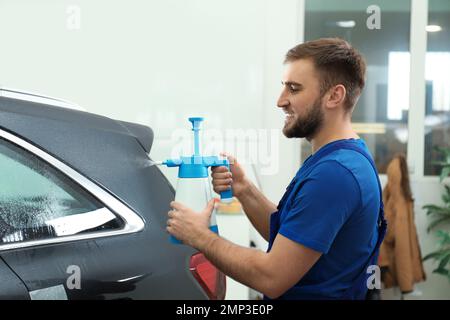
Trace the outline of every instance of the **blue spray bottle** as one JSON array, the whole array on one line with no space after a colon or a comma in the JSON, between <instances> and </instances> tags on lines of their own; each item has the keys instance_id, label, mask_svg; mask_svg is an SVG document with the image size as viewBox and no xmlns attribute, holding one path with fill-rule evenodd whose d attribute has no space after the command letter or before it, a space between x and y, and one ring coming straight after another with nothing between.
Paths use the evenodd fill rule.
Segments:
<instances>
[{"instance_id":1,"label":"blue spray bottle","mask_svg":"<svg viewBox=\"0 0 450 320\"><path fill-rule=\"evenodd\" d=\"M211 186L208 177L208 167L225 166L229 168L229 163L228 159L221 159L216 156L204 156L200 154L200 136L199 138L200 125L203 120L201 117L192 117L188 119L192 124L192 130L194 133L194 154L189 157L182 157L178 159L171 159L161 162L168 167L179 167L175 200L198 212L203 210L212 198ZM228 190L220 193L221 202L231 202L233 199L232 191ZM216 221L216 214L214 208L210 222L210 229L218 234L218 229ZM177 244L182 243L171 235L171 242Z\"/></svg>"}]
</instances>

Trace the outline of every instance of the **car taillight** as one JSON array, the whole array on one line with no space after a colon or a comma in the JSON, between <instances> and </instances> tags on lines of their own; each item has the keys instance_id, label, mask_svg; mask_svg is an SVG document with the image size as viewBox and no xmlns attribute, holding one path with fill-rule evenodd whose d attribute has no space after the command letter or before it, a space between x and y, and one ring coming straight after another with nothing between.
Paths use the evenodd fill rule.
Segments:
<instances>
[{"instance_id":1,"label":"car taillight","mask_svg":"<svg viewBox=\"0 0 450 320\"><path fill-rule=\"evenodd\" d=\"M212 263L208 261L202 253L197 253L192 256L190 260L190 270L195 278L199 283L206 293L210 299L215 300L222 300L225 298L226 288L226 280L225 275L216 268Z\"/></svg>"}]
</instances>

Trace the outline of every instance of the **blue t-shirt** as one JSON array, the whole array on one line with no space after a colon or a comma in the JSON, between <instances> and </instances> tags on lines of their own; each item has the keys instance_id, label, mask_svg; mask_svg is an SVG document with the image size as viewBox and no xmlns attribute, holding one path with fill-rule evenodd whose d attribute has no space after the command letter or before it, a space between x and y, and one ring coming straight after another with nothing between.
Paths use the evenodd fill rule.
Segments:
<instances>
[{"instance_id":1,"label":"blue t-shirt","mask_svg":"<svg viewBox=\"0 0 450 320\"><path fill-rule=\"evenodd\" d=\"M279 298L283 299L337 299L353 284L356 277L361 273L376 245L378 237L377 222L380 206L380 193L378 185L378 178L369 161L357 151L345 149L339 149L326 154L326 150L339 141L334 141L324 146L306 160L296 176L296 188L289 187L277 212L272 215L270 220L277 219L275 226L271 220L271 239L269 243L269 251L277 233L316 251L321 252L322 256L297 284ZM370 154L364 141L360 139L338 140L353 144Z\"/></svg>"}]
</instances>

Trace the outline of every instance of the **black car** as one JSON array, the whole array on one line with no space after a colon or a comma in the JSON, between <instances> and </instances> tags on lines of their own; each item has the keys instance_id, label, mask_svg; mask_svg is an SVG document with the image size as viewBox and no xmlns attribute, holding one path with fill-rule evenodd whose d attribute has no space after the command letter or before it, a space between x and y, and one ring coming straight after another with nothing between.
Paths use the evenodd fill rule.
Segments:
<instances>
[{"instance_id":1,"label":"black car","mask_svg":"<svg viewBox=\"0 0 450 320\"><path fill-rule=\"evenodd\" d=\"M204 256L188 246L172 244L165 229L169 204L174 198L174 189L156 166L152 166L148 155L153 143L153 132L149 127L117 120L73 109L74 105L62 100L0 88L0 299L223 299L225 295L225 277Z\"/></svg>"}]
</instances>

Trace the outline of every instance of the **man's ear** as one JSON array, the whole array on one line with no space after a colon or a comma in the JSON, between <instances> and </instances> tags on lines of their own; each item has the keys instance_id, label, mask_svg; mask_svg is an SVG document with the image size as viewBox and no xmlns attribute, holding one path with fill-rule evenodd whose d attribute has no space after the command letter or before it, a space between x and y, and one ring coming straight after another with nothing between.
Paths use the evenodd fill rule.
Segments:
<instances>
[{"instance_id":1,"label":"man's ear","mask_svg":"<svg viewBox=\"0 0 450 320\"><path fill-rule=\"evenodd\" d=\"M346 89L344 85L340 84L339 84L330 88L327 94L326 104L326 108L334 109L339 106L344 104L346 97Z\"/></svg>"}]
</instances>

